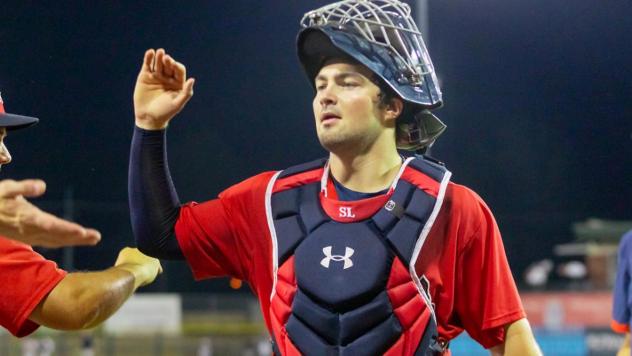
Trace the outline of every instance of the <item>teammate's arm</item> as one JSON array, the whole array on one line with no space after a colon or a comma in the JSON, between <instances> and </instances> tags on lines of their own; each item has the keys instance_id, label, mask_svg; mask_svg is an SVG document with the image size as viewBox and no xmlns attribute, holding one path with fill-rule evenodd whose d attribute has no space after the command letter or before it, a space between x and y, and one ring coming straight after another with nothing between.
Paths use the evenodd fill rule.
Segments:
<instances>
[{"instance_id":1,"label":"teammate's arm","mask_svg":"<svg viewBox=\"0 0 632 356\"><path fill-rule=\"evenodd\" d=\"M93 245L99 242L101 237L99 232L59 218L41 210L24 198L41 196L46 191L46 185L43 181L34 179L18 181L8 180L0 180L0 235L31 245L51 248L75 245Z\"/></svg>"},{"instance_id":2,"label":"teammate's arm","mask_svg":"<svg viewBox=\"0 0 632 356\"><path fill-rule=\"evenodd\" d=\"M134 292L139 287L151 283L162 270L161 266L158 260L144 255L134 248L124 248L120 252L114 267L98 272L70 273L39 303L29 317L31 321L51 328L63 330L76 330L94 327L116 312L119 308Z\"/></svg>"},{"instance_id":3,"label":"teammate's arm","mask_svg":"<svg viewBox=\"0 0 632 356\"><path fill-rule=\"evenodd\" d=\"M536 342L529 324L526 318L523 318L505 326L505 339L503 343L489 349L492 356L509 355L523 355L527 356L532 355L543 355Z\"/></svg>"}]
</instances>

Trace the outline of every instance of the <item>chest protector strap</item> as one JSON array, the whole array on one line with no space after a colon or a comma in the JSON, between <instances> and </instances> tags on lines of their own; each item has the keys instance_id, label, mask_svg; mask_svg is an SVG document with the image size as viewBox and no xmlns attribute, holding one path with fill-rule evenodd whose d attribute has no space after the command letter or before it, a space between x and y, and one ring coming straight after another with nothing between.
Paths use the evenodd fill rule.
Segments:
<instances>
[{"instance_id":1,"label":"chest protector strap","mask_svg":"<svg viewBox=\"0 0 632 356\"><path fill-rule=\"evenodd\" d=\"M274 279L270 309L275 353L282 355L436 355L443 351L437 341L437 330L430 283L415 270L415 265L426 238L441 207L451 173L441 165L422 158L407 158L383 203L375 207L375 212L367 218L343 222L328 215L322 206L327 198L324 193L328 170L326 160L320 160L293 167L276 174L271 181L266 192L266 212L272 240ZM344 208L345 217L353 216L352 210Z\"/></svg>"}]
</instances>

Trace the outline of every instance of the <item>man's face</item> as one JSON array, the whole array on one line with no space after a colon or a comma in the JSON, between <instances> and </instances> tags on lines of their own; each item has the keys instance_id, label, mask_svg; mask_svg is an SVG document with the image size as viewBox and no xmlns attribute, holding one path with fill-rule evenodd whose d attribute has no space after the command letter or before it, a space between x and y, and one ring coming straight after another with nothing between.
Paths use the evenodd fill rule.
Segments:
<instances>
[{"instance_id":1,"label":"man's face","mask_svg":"<svg viewBox=\"0 0 632 356\"><path fill-rule=\"evenodd\" d=\"M316 122L317 135L322 146L331 152L342 150L362 150L373 142L384 130L384 111L379 104L380 94L380 88L371 80L372 74L366 67L338 60L330 60L322 67L315 79L316 94L313 100L313 109Z\"/></svg>"},{"instance_id":2,"label":"man's face","mask_svg":"<svg viewBox=\"0 0 632 356\"><path fill-rule=\"evenodd\" d=\"M0 167L11 162L11 156L9 152L4 143L4 139L5 139L7 135L7 131L5 127L0 127Z\"/></svg>"}]
</instances>

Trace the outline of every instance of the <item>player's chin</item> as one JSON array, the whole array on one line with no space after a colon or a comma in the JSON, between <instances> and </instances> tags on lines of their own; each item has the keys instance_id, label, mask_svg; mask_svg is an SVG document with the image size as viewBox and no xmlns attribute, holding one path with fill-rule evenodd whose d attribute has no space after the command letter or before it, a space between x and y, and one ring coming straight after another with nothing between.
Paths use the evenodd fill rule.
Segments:
<instances>
[{"instance_id":1,"label":"player's chin","mask_svg":"<svg viewBox=\"0 0 632 356\"><path fill-rule=\"evenodd\" d=\"M345 135L338 132L333 132L319 132L318 137L320 143L323 148L330 152L335 152L340 150L349 145L349 139Z\"/></svg>"}]
</instances>

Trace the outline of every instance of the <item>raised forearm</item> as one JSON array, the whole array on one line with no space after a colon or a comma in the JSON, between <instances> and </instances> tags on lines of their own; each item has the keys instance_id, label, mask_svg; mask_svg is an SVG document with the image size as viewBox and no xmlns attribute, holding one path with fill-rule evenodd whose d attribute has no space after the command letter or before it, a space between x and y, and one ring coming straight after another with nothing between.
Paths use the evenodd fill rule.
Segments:
<instances>
[{"instance_id":1,"label":"raised forearm","mask_svg":"<svg viewBox=\"0 0 632 356\"><path fill-rule=\"evenodd\" d=\"M164 259L184 259L175 238L174 226L179 214L180 204L176 191L171 178L167 161L165 131L148 131L136 127L133 135L130 154L129 175L128 186L130 210L132 227L137 244L140 250L149 255Z\"/></svg>"},{"instance_id":2,"label":"raised forearm","mask_svg":"<svg viewBox=\"0 0 632 356\"><path fill-rule=\"evenodd\" d=\"M170 121L186 104L193 94L194 78L187 78L186 67L167 54L164 49L148 49L145 53L140 71L136 83L133 96L135 120L135 128L130 157L129 176L129 194L132 226L139 248L149 255L164 259L185 259L175 239L174 226L178 216L180 204L169 173L166 156L165 129Z\"/></svg>"}]
</instances>

